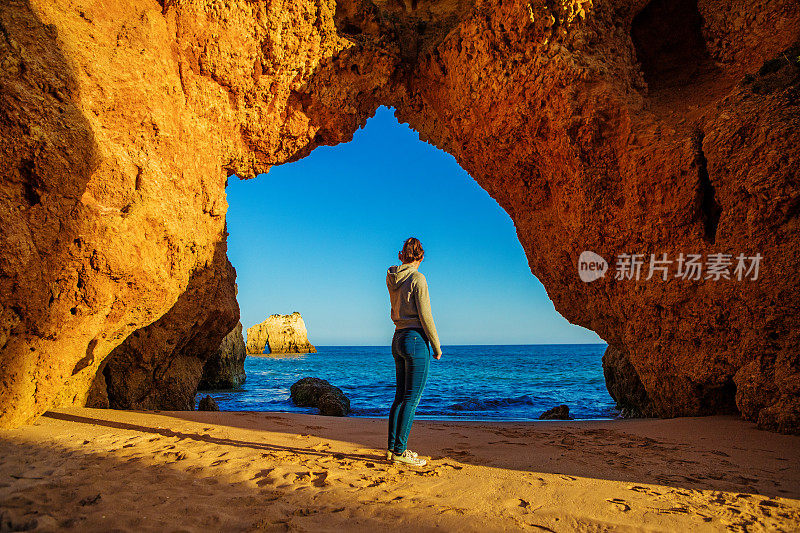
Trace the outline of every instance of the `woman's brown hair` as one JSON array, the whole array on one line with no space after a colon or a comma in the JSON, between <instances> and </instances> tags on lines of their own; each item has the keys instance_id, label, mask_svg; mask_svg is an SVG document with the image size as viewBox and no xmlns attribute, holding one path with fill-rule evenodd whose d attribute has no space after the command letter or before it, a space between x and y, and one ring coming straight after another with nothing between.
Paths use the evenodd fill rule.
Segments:
<instances>
[{"instance_id":1,"label":"woman's brown hair","mask_svg":"<svg viewBox=\"0 0 800 533\"><path fill-rule=\"evenodd\" d=\"M410 263L424 258L424 251L420 242L417 238L411 237L406 239L401 250L398 255L399 258L402 263Z\"/></svg>"}]
</instances>

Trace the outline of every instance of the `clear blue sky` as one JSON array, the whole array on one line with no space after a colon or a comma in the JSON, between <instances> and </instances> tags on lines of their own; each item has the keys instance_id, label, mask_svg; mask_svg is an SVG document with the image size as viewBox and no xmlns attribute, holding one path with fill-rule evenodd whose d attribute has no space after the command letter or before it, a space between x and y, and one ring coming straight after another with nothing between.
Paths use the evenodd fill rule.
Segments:
<instances>
[{"instance_id":1,"label":"clear blue sky","mask_svg":"<svg viewBox=\"0 0 800 533\"><path fill-rule=\"evenodd\" d=\"M422 141L416 132L397 122L391 109L381 108L350 143L318 148L309 156L297 162L276 167L267 173L247 182L232 176L227 187L228 203L229 257L237 271L241 320L245 329L274 313L301 312L309 331L309 340L316 345L389 345L394 327L390 320L385 275L388 266L398 263L397 253L406 237L417 236L427 252L420 269L427 277L435 321L443 344L516 344L603 342L594 332L571 324L556 312L544 289L530 271L510 217L457 163L452 156Z\"/></svg>"}]
</instances>

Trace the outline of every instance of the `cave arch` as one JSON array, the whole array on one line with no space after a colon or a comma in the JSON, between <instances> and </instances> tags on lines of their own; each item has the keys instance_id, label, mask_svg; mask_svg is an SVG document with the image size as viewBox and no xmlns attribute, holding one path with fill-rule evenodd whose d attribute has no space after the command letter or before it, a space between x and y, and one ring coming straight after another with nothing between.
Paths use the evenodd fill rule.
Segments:
<instances>
[{"instance_id":1,"label":"cave arch","mask_svg":"<svg viewBox=\"0 0 800 533\"><path fill-rule=\"evenodd\" d=\"M510 313L511 323L506 322L508 344L569 342L568 324L549 320L552 310L541 310L542 319L531 322L529 338L523 337L515 317L534 317L540 302L550 304L543 289L530 272L509 216L448 153L420 140L418 132L397 121L395 109L381 106L349 143L317 148L302 160L272 168L269 173L245 181L231 176L226 192L228 200L228 255L236 267L241 296L253 306L260 301L268 301L266 293L258 300L249 288L270 287L269 280L262 278L262 265L274 265L284 283L304 292L307 273L313 272L314 285L309 296L293 294L291 289L275 287L271 303L260 304L257 316L249 313L247 323L256 323L272 312L293 310L299 305L318 308L316 293L326 294L325 265L341 263L344 272L358 271L347 278L348 286L357 292L362 282L372 289L377 280L379 293L372 299L358 302L370 308L369 316L359 318L373 330L380 324L386 328L382 271L396 260L396 248L408 234L419 236L425 245L433 246L424 267L440 278L439 294L446 290L448 309L461 318L452 321L462 329L449 328L462 344L500 343L501 338L490 339L490 331L503 331L503 312ZM461 283L449 282L450 277L465 281L470 277L463 268L469 264L486 309L476 308L468 313L463 306L450 303L463 288ZM258 230L265 227L286 229L279 234ZM581 343L601 340L577 334ZM376 336L369 340L378 345L386 339ZM514 311L502 304L502 298L507 298ZM488 336L481 338L473 335L476 329ZM331 225L330 243L327 235L326 224ZM350 252L358 265L347 259ZM472 321L474 327L462 326Z\"/></svg>"},{"instance_id":2,"label":"cave arch","mask_svg":"<svg viewBox=\"0 0 800 533\"><path fill-rule=\"evenodd\" d=\"M26 74L37 77L36 91L0 123L0 130L35 155L34 169L63 161L63 153L82 150L82 142L58 132L70 103L63 89L64 69L35 66L46 52L22 37L24 12L33 8L63 54L79 89L75 109L97 143L98 160L71 183L90 183L92 195L68 195L81 219L81 234L68 240L81 250L47 247L39 221L62 227L64 212L45 209L35 222L24 217L20 205L40 209L50 201L39 180L5 197L1 223L4 251L28 239L49 253L49 261L5 265L0 280L22 275L45 281L33 288L42 295L23 309L4 293L0 313L4 335L19 345L0 369L3 427L32 421L55 401L59 387L84 385L64 396L81 400L89 374L132 332L157 322L188 290L205 291L189 282L205 269L213 280L228 267L214 259L225 241L225 179L229 174L253 175L308 153L319 144L347 141L378 105L389 105L425 139L449 153L511 216L531 270L545 286L558 311L570 321L593 330L627 356L660 415L701 414L711 392L736 388L736 404L742 415L767 427L790 431L800 426L796 386L800 371L795 357L800 327L795 298L800 291L798 246L795 161L800 144L795 103L798 86L794 59L776 52L794 45L800 32L800 7L795 0L772 1L742 30L724 6L702 2L702 13L715 36L713 53L729 61L719 67L729 80L750 70L749 83L723 84L693 102L695 112L683 115L687 103L642 91L635 51L655 88L690 74L693 58L705 58L695 22L683 48L659 62L651 18L602 3L533 1L439 2L331 1L130 2L111 18L100 3L32 0L3 3L2 54L24 48L32 61L0 72L4 111L15 107L8 96ZM584 249L612 259L617 253L741 252L770 258L761 282L735 284L732 280L638 284L607 278L586 285L576 277L575 264ZM697 208L698 158L692 139L701 131L704 169L722 211L710 228ZM86 259L79 283L65 283L52 265L70 265L78 252ZM2 166L24 175L30 167L13 149L0 152ZM677 4L695 21L696 4L682 0ZM54 119L46 122L32 119L43 106ZM197 317L180 314L180 320L192 325ZM37 247L21 248L20 258ZM653 102L665 112L652 114ZM756 66L774 59L767 70Z\"/></svg>"}]
</instances>

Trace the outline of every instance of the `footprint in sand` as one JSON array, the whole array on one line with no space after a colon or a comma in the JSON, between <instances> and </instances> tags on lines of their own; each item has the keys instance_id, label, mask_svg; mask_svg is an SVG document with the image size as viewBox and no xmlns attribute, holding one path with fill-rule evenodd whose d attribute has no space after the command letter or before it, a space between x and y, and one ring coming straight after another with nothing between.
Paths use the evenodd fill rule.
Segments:
<instances>
[{"instance_id":1,"label":"footprint in sand","mask_svg":"<svg viewBox=\"0 0 800 533\"><path fill-rule=\"evenodd\" d=\"M689 514L690 512L688 508L684 506L673 506L673 507L662 509L656 509L659 514Z\"/></svg>"},{"instance_id":2,"label":"footprint in sand","mask_svg":"<svg viewBox=\"0 0 800 533\"><path fill-rule=\"evenodd\" d=\"M160 454L167 458L173 457L175 462L184 460L189 456L185 452L165 451ZM170 447L173 448L175 447Z\"/></svg>"},{"instance_id":3,"label":"footprint in sand","mask_svg":"<svg viewBox=\"0 0 800 533\"><path fill-rule=\"evenodd\" d=\"M661 496L661 493L647 487L635 485L628 487L628 490L645 494L652 496Z\"/></svg>"},{"instance_id":4,"label":"footprint in sand","mask_svg":"<svg viewBox=\"0 0 800 533\"><path fill-rule=\"evenodd\" d=\"M328 473L326 470L321 472L317 472L313 474L312 483L315 487L323 487L329 485L327 481Z\"/></svg>"},{"instance_id":5,"label":"footprint in sand","mask_svg":"<svg viewBox=\"0 0 800 533\"><path fill-rule=\"evenodd\" d=\"M442 466L438 466L431 469L424 470L416 469L409 467L409 472L415 475L425 477L436 477L440 476L443 470Z\"/></svg>"},{"instance_id":6,"label":"footprint in sand","mask_svg":"<svg viewBox=\"0 0 800 533\"><path fill-rule=\"evenodd\" d=\"M260 487L269 484L274 484L276 481L276 477L272 474L275 468L266 468L268 469L263 469L256 473L250 480L256 481L256 484Z\"/></svg>"},{"instance_id":7,"label":"footprint in sand","mask_svg":"<svg viewBox=\"0 0 800 533\"><path fill-rule=\"evenodd\" d=\"M367 486L368 488L385 486L384 485L386 484L386 479L382 477L378 477L373 479L372 480Z\"/></svg>"},{"instance_id":8,"label":"footprint in sand","mask_svg":"<svg viewBox=\"0 0 800 533\"><path fill-rule=\"evenodd\" d=\"M322 442L324 443L320 443L310 446L310 449L315 451L319 451L330 450L331 446L327 443Z\"/></svg>"},{"instance_id":9,"label":"footprint in sand","mask_svg":"<svg viewBox=\"0 0 800 533\"><path fill-rule=\"evenodd\" d=\"M311 482L313 475L311 471L303 471L294 473L294 482L299 483L306 484ZM288 475L283 477L286 479L291 479L291 475L287 474Z\"/></svg>"},{"instance_id":10,"label":"footprint in sand","mask_svg":"<svg viewBox=\"0 0 800 533\"><path fill-rule=\"evenodd\" d=\"M624 500L617 498L612 499L607 499L606 501L616 506L618 510L622 512L627 512L632 508Z\"/></svg>"},{"instance_id":11,"label":"footprint in sand","mask_svg":"<svg viewBox=\"0 0 800 533\"><path fill-rule=\"evenodd\" d=\"M446 448L442 450L447 456L452 456L458 458L470 458L475 456L468 451L463 449L453 448Z\"/></svg>"},{"instance_id":12,"label":"footprint in sand","mask_svg":"<svg viewBox=\"0 0 800 533\"><path fill-rule=\"evenodd\" d=\"M528 483L533 486L536 487L543 487L547 485L547 483L544 478L531 474L527 476L531 479L528 479Z\"/></svg>"}]
</instances>

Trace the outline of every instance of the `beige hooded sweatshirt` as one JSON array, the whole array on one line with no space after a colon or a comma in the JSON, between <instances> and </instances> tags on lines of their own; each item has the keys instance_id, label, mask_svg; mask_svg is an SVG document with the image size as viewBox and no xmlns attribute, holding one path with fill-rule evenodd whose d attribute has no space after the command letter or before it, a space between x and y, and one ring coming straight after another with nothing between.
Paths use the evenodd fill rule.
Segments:
<instances>
[{"instance_id":1,"label":"beige hooded sweatshirt","mask_svg":"<svg viewBox=\"0 0 800 533\"><path fill-rule=\"evenodd\" d=\"M427 282L425 276L410 264L403 264L399 266L393 266L388 269L386 281L391 303L391 317L397 329L410 328L422 328L431 344L434 355L441 355L442 353L431 310Z\"/></svg>"}]
</instances>

